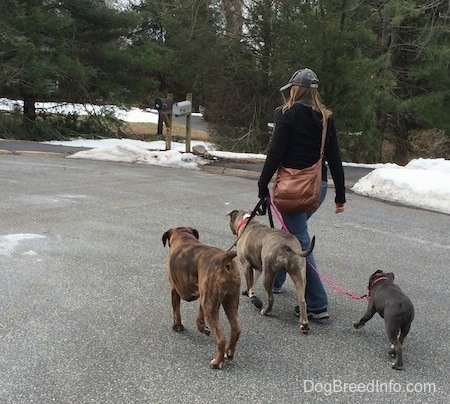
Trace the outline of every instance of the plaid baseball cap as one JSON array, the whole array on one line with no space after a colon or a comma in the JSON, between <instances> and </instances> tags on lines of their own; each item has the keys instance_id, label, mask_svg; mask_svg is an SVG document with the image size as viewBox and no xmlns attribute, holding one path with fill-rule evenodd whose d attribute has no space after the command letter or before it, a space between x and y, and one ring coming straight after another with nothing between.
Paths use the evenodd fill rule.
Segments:
<instances>
[{"instance_id":1,"label":"plaid baseball cap","mask_svg":"<svg viewBox=\"0 0 450 404\"><path fill-rule=\"evenodd\" d=\"M283 91L293 86L297 86L313 88L317 88L319 81L316 74L312 70L308 68L304 68L296 71L291 77L288 83L284 86L280 88L280 91Z\"/></svg>"}]
</instances>

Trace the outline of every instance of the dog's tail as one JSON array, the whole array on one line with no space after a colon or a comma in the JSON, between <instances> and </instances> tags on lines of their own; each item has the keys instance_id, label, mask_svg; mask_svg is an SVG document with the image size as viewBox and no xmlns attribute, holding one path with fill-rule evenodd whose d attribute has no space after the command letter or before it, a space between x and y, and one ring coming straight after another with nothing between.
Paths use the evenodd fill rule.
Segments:
<instances>
[{"instance_id":1,"label":"dog's tail","mask_svg":"<svg viewBox=\"0 0 450 404\"><path fill-rule=\"evenodd\" d=\"M232 261L237 255L236 251L227 251L223 253L222 260L223 267L229 271L231 268L231 263Z\"/></svg>"},{"instance_id":2,"label":"dog's tail","mask_svg":"<svg viewBox=\"0 0 450 404\"><path fill-rule=\"evenodd\" d=\"M303 251L301 255L302 257L306 257L306 256L310 255L314 248L315 244L315 237L314 235L311 241L309 246L308 246L307 250Z\"/></svg>"}]
</instances>

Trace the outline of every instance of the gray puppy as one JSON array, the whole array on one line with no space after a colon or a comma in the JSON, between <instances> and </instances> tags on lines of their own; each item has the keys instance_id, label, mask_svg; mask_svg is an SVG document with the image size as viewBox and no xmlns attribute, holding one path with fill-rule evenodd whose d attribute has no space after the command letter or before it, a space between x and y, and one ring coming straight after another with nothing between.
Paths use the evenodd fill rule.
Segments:
<instances>
[{"instance_id":1,"label":"gray puppy","mask_svg":"<svg viewBox=\"0 0 450 404\"><path fill-rule=\"evenodd\" d=\"M376 312L384 319L386 332L392 347L388 352L389 356L396 357L396 361L392 364L392 368L399 370L403 369L403 342L409 331L412 322L414 318L414 308L411 301L394 282L394 273L385 273L380 270L378 270L370 276L368 291L369 301L367 311L357 323L354 323L354 327L358 329L364 326L366 322L372 318Z\"/></svg>"}]
</instances>

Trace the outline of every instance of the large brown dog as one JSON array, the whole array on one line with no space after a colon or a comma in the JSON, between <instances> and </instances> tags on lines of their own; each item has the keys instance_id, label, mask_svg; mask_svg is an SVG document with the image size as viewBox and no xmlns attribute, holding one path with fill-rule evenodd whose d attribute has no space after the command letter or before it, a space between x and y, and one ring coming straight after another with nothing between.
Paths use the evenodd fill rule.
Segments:
<instances>
[{"instance_id":1,"label":"large brown dog","mask_svg":"<svg viewBox=\"0 0 450 404\"><path fill-rule=\"evenodd\" d=\"M162 235L163 246L168 241L169 248L168 271L173 311L173 330L178 331L184 330L180 313L180 299L187 301L193 301L200 298L200 306L196 321L198 330L205 335L211 334L204 321L211 327L216 337L217 347L216 357L210 362L210 367L218 369L222 367L225 358L232 359L241 330L238 321L238 310L240 291L240 274L237 265L233 260L236 256L235 251L226 252L220 249L202 244L199 240L198 231L190 227L178 227L169 230ZM219 311L221 304L230 323L231 331L230 340L226 348L226 339L220 327L219 316Z\"/></svg>"},{"instance_id":2,"label":"large brown dog","mask_svg":"<svg viewBox=\"0 0 450 404\"><path fill-rule=\"evenodd\" d=\"M268 295L268 305L261 310L261 314L266 315L272 310L274 299L272 288L277 273L284 270L288 272L296 288L300 311L300 325L302 333L307 333L309 329L305 297L306 279L306 258L314 248L315 239L314 236L307 250L303 252L298 239L293 235L278 229L270 228L253 219L249 221L250 212L243 210L234 210L229 213L231 231L238 237L237 246L237 255L242 264L247 284L248 295L251 299L254 295L253 287L264 270L264 287Z\"/></svg>"}]
</instances>

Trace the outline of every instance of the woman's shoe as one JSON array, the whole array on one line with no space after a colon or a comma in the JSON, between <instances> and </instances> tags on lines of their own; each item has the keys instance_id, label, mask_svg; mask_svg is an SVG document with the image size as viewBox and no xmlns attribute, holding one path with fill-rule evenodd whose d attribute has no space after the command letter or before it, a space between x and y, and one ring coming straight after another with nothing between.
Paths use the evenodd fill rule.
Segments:
<instances>
[{"instance_id":1,"label":"woman's shoe","mask_svg":"<svg viewBox=\"0 0 450 404\"><path fill-rule=\"evenodd\" d=\"M325 320L329 319L329 314L326 308L322 310L316 311L308 311L307 315L309 320ZM298 304L294 309L296 316L299 317L300 315L300 310Z\"/></svg>"},{"instance_id":2,"label":"woman's shoe","mask_svg":"<svg viewBox=\"0 0 450 404\"><path fill-rule=\"evenodd\" d=\"M263 307L263 303L262 302L258 297L254 295L255 296L250 297L250 300L253 305L257 308L260 309ZM247 290L243 290L242 293L243 296L248 296L248 292Z\"/></svg>"},{"instance_id":3,"label":"woman's shoe","mask_svg":"<svg viewBox=\"0 0 450 404\"><path fill-rule=\"evenodd\" d=\"M252 304L257 308L260 309L263 307L263 304L261 300L256 296L252 296L250 299Z\"/></svg>"}]
</instances>

